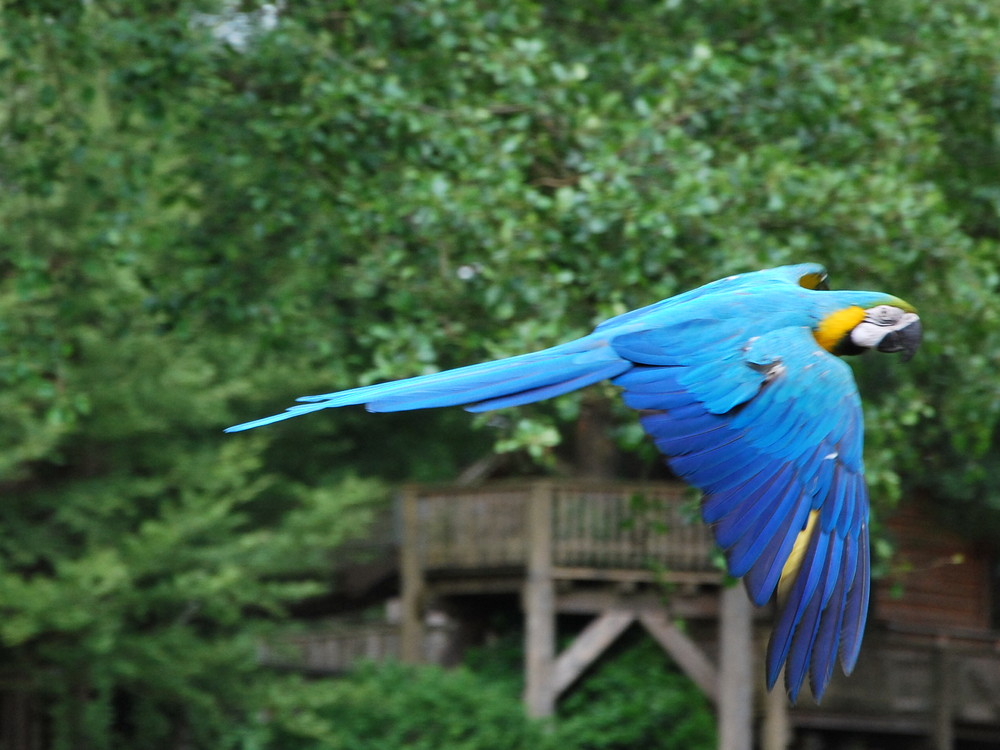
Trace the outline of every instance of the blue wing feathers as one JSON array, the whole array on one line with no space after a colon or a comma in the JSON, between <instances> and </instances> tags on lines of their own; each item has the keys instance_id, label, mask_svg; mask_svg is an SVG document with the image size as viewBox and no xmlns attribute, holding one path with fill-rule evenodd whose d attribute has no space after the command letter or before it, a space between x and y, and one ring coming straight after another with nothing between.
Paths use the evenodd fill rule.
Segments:
<instances>
[{"instance_id":1,"label":"blue wing feathers","mask_svg":"<svg viewBox=\"0 0 1000 750\"><path fill-rule=\"evenodd\" d=\"M814 502L814 507L818 507L820 514L820 528L825 533L830 533L834 530L841 515L848 509L855 490L854 474L840 477L840 481L835 482L831 488L831 492L826 496L815 496L820 499ZM844 470L840 474L847 474Z\"/></svg>"},{"instance_id":2,"label":"blue wing feathers","mask_svg":"<svg viewBox=\"0 0 1000 750\"><path fill-rule=\"evenodd\" d=\"M800 573L793 584L787 600L781 607L769 645L767 655L768 682L772 684L784 663L787 669L792 668L786 662L795 632L816 589L823 572L829 537L820 533L814 533L807 548ZM786 683L792 685L797 675L790 675L786 670Z\"/></svg>"},{"instance_id":3,"label":"blue wing feathers","mask_svg":"<svg viewBox=\"0 0 1000 750\"><path fill-rule=\"evenodd\" d=\"M784 411L785 418L770 425L764 435L753 440L755 446L758 450L788 455L796 451L800 445L795 439L798 425L794 418L793 410L789 408Z\"/></svg>"},{"instance_id":4,"label":"blue wing feathers","mask_svg":"<svg viewBox=\"0 0 1000 750\"><path fill-rule=\"evenodd\" d=\"M729 548L750 531L761 516L765 514L775 496L783 495L789 483L789 473L783 469L779 474L770 476L756 488L739 494L740 501L724 515L716 520L713 527L717 543L725 549Z\"/></svg>"},{"instance_id":5,"label":"blue wing feathers","mask_svg":"<svg viewBox=\"0 0 1000 750\"><path fill-rule=\"evenodd\" d=\"M698 408L692 407L684 407L667 413L659 412L640 416L640 422L647 433L655 440L662 439L666 440L681 439L715 430L723 431L719 439L728 441L728 436L737 434L727 430L724 422ZM683 417L678 416L682 414L689 416Z\"/></svg>"},{"instance_id":6,"label":"blue wing feathers","mask_svg":"<svg viewBox=\"0 0 1000 750\"><path fill-rule=\"evenodd\" d=\"M640 365L666 366L707 364L720 359L720 343L737 340L742 332L742 324L737 321L705 318L662 327L623 331L612 338L611 345L619 356Z\"/></svg>"},{"instance_id":7,"label":"blue wing feathers","mask_svg":"<svg viewBox=\"0 0 1000 750\"><path fill-rule=\"evenodd\" d=\"M744 472L760 461L760 455L742 441L737 441L713 451L705 451L677 456L668 460L672 469L695 486L704 490L712 479L719 480Z\"/></svg>"},{"instance_id":8,"label":"blue wing feathers","mask_svg":"<svg viewBox=\"0 0 1000 750\"><path fill-rule=\"evenodd\" d=\"M866 621L870 594L870 558L867 528L864 528L859 538L859 548L857 558L856 570L848 596L847 605L844 615L841 650L841 665L847 675L854 670L860 649L864 627Z\"/></svg>"},{"instance_id":9,"label":"blue wing feathers","mask_svg":"<svg viewBox=\"0 0 1000 750\"><path fill-rule=\"evenodd\" d=\"M762 379L755 373L751 371L752 377L737 378L717 377L703 388L701 403L711 412L717 414L724 414L731 411L754 397L761 387Z\"/></svg>"},{"instance_id":10,"label":"blue wing feathers","mask_svg":"<svg viewBox=\"0 0 1000 750\"><path fill-rule=\"evenodd\" d=\"M726 429L725 423L712 415L706 414L701 408L683 407L676 410L672 410L668 413L660 412L640 416L640 422L647 433L655 439L669 439L701 434L713 430ZM681 414L689 415L685 418L680 417Z\"/></svg>"},{"instance_id":11,"label":"blue wing feathers","mask_svg":"<svg viewBox=\"0 0 1000 750\"><path fill-rule=\"evenodd\" d=\"M732 570L740 572L733 575L745 575L760 558L769 543L783 524L785 520L793 511L801 495L801 486L790 476L779 500L772 503L727 551Z\"/></svg>"},{"instance_id":12,"label":"blue wing feathers","mask_svg":"<svg viewBox=\"0 0 1000 750\"><path fill-rule=\"evenodd\" d=\"M743 464L725 464L710 472L702 472L705 476L700 476L699 483L695 485L706 493L712 494L724 491L739 485L751 472L755 472L760 463L759 459L756 465L747 466ZM780 461L774 465L776 471L780 466ZM667 460L669 464L673 467L673 461Z\"/></svg>"},{"instance_id":13,"label":"blue wing feathers","mask_svg":"<svg viewBox=\"0 0 1000 750\"><path fill-rule=\"evenodd\" d=\"M720 520L728 513L743 503L745 497L754 492L765 483L769 483L781 470L781 464L775 460L761 465L756 472L748 477L742 477L723 488L717 489L703 496L701 508L703 520L708 523L712 524Z\"/></svg>"},{"instance_id":14,"label":"blue wing feathers","mask_svg":"<svg viewBox=\"0 0 1000 750\"><path fill-rule=\"evenodd\" d=\"M846 572L849 566L850 552L849 548L854 544L852 540L846 539L830 600L823 612L812 656L813 661L810 673L810 687L817 701L821 699L832 674L838 652L846 604L847 582Z\"/></svg>"},{"instance_id":15,"label":"blue wing feathers","mask_svg":"<svg viewBox=\"0 0 1000 750\"><path fill-rule=\"evenodd\" d=\"M760 606L766 603L774 593L785 563L791 551L798 534L804 526L808 517L809 504L801 497L794 509L786 518L772 538L768 541L753 567L749 570L745 578L746 588L752 599Z\"/></svg>"},{"instance_id":16,"label":"blue wing feathers","mask_svg":"<svg viewBox=\"0 0 1000 750\"><path fill-rule=\"evenodd\" d=\"M852 480L855 486L851 495L849 495L850 501L844 505L839 514L835 528L835 533L842 537L847 537L851 529L854 528L854 534L857 535L857 526L853 526L853 520L855 517L856 509L864 505L866 501L865 496L866 489L863 477L856 474L851 474Z\"/></svg>"},{"instance_id":17,"label":"blue wing feathers","mask_svg":"<svg viewBox=\"0 0 1000 750\"><path fill-rule=\"evenodd\" d=\"M828 602L827 589L832 593L839 567L842 545L836 537L828 537L829 541L823 558L822 571L819 577L817 589L810 595L792 639L788 660L785 667L786 686L793 703L797 698L809 669L814 650L822 650L823 644L816 642L824 609Z\"/></svg>"},{"instance_id":18,"label":"blue wing feathers","mask_svg":"<svg viewBox=\"0 0 1000 750\"><path fill-rule=\"evenodd\" d=\"M705 431L689 435L658 438L654 441L660 451L666 455L683 455L702 451L717 444L721 441L732 442L740 439L724 429L716 427Z\"/></svg>"},{"instance_id":19,"label":"blue wing feathers","mask_svg":"<svg viewBox=\"0 0 1000 750\"><path fill-rule=\"evenodd\" d=\"M688 390L680 386L669 368L635 365L629 370L612 380L613 384L626 388L630 391L642 392L648 390L655 392L665 392L670 391L683 392L687 397L689 403L697 400L695 396Z\"/></svg>"},{"instance_id":20,"label":"blue wing feathers","mask_svg":"<svg viewBox=\"0 0 1000 750\"><path fill-rule=\"evenodd\" d=\"M638 410L663 410L674 409L690 403L689 396L670 392L632 391L623 395L623 400L628 407Z\"/></svg>"},{"instance_id":21,"label":"blue wing feathers","mask_svg":"<svg viewBox=\"0 0 1000 750\"><path fill-rule=\"evenodd\" d=\"M831 457L835 452L824 444L819 448L822 456L814 477L814 485L812 489L813 497L823 498L826 497L832 484L840 478L840 464L835 458Z\"/></svg>"}]
</instances>

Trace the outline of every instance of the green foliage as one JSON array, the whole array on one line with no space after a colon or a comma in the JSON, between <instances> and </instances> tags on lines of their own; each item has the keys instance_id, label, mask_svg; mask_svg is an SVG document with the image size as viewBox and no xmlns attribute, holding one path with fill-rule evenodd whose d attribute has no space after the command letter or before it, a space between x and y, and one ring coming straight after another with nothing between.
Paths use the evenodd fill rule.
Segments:
<instances>
[{"instance_id":1,"label":"green foliage","mask_svg":"<svg viewBox=\"0 0 1000 750\"><path fill-rule=\"evenodd\" d=\"M290 705L312 693L255 668L251 649L257 628L280 621L283 604L327 582L325 550L356 528L378 486L352 477L447 479L495 443L551 463L557 435L576 414L575 398L473 420L458 412L404 415L324 414L250 435L223 438L221 427L283 407L293 397L540 348L585 332L598 320L730 273L793 261L822 260L838 286L883 288L917 304L926 322L926 347L909 366L881 357L858 363L868 426L867 458L877 503L920 489L993 540L1000 536L994 443L1000 421L1000 147L996 135L1000 23L996 5L968 0L826 0L804 14L799 2L601 2L586 4L460 0L285 3L273 28L262 22L251 1L12 2L0 9L0 174L4 187L0 210L0 487L0 643L6 664L51 698L60 746L166 747L172 731L205 748L232 746L277 693ZM218 32L238 20L244 31L226 42Z\"/></svg>"},{"instance_id":2,"label":"green foliage","mask_svg":"<svg viewBox=\"0 0 1000 750\"><path fill-rule=\"evenodd\" d=\"M30 512L14 499L2 507L7 533L1 546L6 566L0 574L0 598L6 612L0 630L6 668L34 679L34 690L52 705L54 747L164 747L182 730L201 746L227 747L232 714L249 717L261 706L272 678L257 665L257 643L278 627L285 603L323 591L329 546L349 532L362 529L378 487L369 482L349 481L327 491L304 494L269 524L262 525L253 506L261 485L246 481L260 457L240 454L234 443L203 459L208 465L199 467L196 456L187 456L186 471L200 470L197 478L179 478L166 471L137 485L124 477L110 477L30 496ZM25 516L45 519L45 523L25 524Z\"/></svg>"},{"instance_id":3,"label":"green foliage","mask_svg":"<svg viewBox=\"0 0 1000 750\"><path fill-rule=\"evenodd\" d=\"M707 699L650 638L637 630L631 630L559 702L556 720L549 735L554 747L578 750L626 750L639 747L651 750L707 750L716 747L715 718ZM521 693L523 664L522 633L514 632L485 647L471 650L466 659L467 666L490 685L501 686L512 699Z\"/></svg>"},{"instance_id":4,"label":"green foliage","mask_svg":"<svg viewBox=\"0 0 1000 750\"><path fill-rule=\"evenodd\" d=\"M518 697L462 668L447 671L436 667L413 667L390 663L379 665L370 665L343 679L312 682L286 694L294 699L276 697L273 717L266 729L266 739L260 746L284 750L431 750L445 747L460 750L540 750L564 746L554 744L542 725L526 718Z\"/></svg>"},{"instance_id":5,"label":"green foliage","mask_svg":"<svg viewBox=\"0 0 1000 750\"><path fill-rule=\"evenodd\" d=\"M287 750L376 750L439 748L510 750L624 750L631 748L699 750L715 747L714 717L704 698L651 640L627 638L609 659L603 660L560 705L557 720L549 725L526 718L520 703L522 656L519 634L515 633L470 653L467 666L447 671L434 667L412 667L392 663L366 666L343 679L313 682L272 696L270 721L257 727L259 746Z\"/></svg>"},{"instance_id":6,"label":"green foliage","mask_svg":"<svg viewBox=\"0 0 1000 750\"><path fill-rule=\"evenodd\" d=\"M704 695L685 677L652 640L647 637L607 656L560 705L557 732L560 747L571 747L589 750L625 750L639 747L660 750L709 750L717 746L714 715Z\"/></svg>"}]
</instances>

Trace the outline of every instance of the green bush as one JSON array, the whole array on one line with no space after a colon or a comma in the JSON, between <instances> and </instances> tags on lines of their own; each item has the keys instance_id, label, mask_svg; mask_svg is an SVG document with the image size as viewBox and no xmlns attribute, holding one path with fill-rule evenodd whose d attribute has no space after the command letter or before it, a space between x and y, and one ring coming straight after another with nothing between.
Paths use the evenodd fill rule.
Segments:
<instances>
[{"instance_id":1,"label":"green bush","mask_svg":"<svg viewBox=\"0 0 1000 750\"><path fill-rule=\"evenodd\" d=\"M545 750L558 748L542 723L527 719L518 697L465 668L449 670L431 666L416 667L393 663L365 666L343 679L317 681L300 685L296 690L278 698L262 746L274 750L484 750Z\"/></svg>"},{"instance_id":2,"label":"green bush","mask_svg":"<svg viewBox=\"0 0 1000 750\"><path fill-rule=\"evenodd\" d=\"M559 702L551 735L557 747L578 750L630 750L635 747L653 750L708 750L716 746L715 718L707 699L650 638L640 631L631 629L601 658ZM471 650L465 664L489 684L501 686L512 699L520 696L523 685L523 661L522 634L515 631L488 646Z\"/></svg>"},{"instance_id":3,"label":"green bush","mask_svg":"<svg viewBox=\"0 0 1000 750\"><path fill-rule=\"evenodd\" d=\"M409 666L396 663L368 664L343 679L291 683L275 696L267 722L258 726L260 747L272 750L549 750L709 750L715 747L714 717L704 697L650 639L629 639L601 662L560 705L557 718L547 722L527 718L520 699L523 666L519 635L515 634L491 646L473 650L466 665L449 671L433 666Z\"/></svg>"},{"instance_id":4,"label":"green bush","mask_svg":"<svg viewBox=\"0 0 1000 750\"><path fill-rule=\"evenodd\" d=\"M716 746L715 719L707 699L650 638L646 637L622 648L602 659L592 673L587 674L559 706L556 733L561 747L583 750L713 750Z\"/></svg>"}]
</instances>

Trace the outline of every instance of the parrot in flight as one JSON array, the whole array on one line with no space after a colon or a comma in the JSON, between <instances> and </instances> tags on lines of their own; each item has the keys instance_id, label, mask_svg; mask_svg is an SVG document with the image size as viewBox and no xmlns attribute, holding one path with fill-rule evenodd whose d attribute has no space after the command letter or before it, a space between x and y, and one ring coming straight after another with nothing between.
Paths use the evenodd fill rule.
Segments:
<instances>
[{"instance_id":1,"label":"parrot in flight","mask_svg":"<svg viewBox=\"0 0 1000 750\"><path fill-rule=\"evenodd\" d=\"M775 598L778 610L766 655L766 681L770 691L784 665L786 691L794 703L808 674L814 698L820 700L830 680L838 654L843 671L849 675L857 662L867 616L870 589L869 508L862 455L864 415L850 367L839 357L873 350L913 357L922 337L921 322L912 304L882 292L829 290L822 265L806 263L734 275L605 321L586 336L544 350L407 379L301 398L283 413L229 427L227 432L246 430L327 408L364 404L372 413L461 405L473 413L529 403L563 394L608 379L622 390L625 403L640 412L640 422L675 474L702 492L701 512L725 554L730 575L741 578L757 607Z\"/></svg>"}]
</instances>

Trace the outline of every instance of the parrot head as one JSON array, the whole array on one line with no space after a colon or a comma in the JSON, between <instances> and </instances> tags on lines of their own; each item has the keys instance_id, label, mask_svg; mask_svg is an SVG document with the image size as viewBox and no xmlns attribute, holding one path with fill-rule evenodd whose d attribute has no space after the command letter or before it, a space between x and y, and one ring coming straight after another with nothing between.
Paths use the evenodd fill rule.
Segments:
<instances>
[{"instance_id":1,"label":"parrot head","mask_svg":"<svg viewBox=\"0 0 1000 750\"><path fill-rule=\"evenodd\" d=\"M911 359L920 345L922 334L921 321L914 308L907 303L894 297L889 297L869 306L851 305L828 314L820 323L815 333L816 340L829 351L840 356L860 354L873 349L885 353L901 353L904 361Z\"/></svg>"},{"instance_id":2,"label":"parrot head","mask_svg":"<svg viewBox=\"0 0 1000 750\"><path fill-rule=\"evenodd\" d=\"M850 345L862 351L872 349L885 353L901 352L903 361L907 361L912 358L921 343L922 335L921 321L915 311L908 311L892 304L882 304L866 310L865 318L849 332Z\"/></svg>"}]
</instances>

